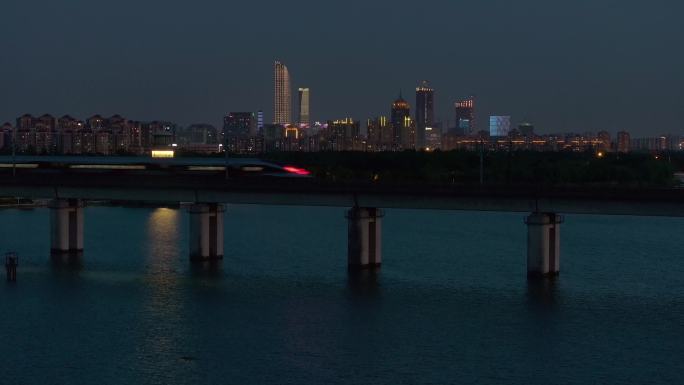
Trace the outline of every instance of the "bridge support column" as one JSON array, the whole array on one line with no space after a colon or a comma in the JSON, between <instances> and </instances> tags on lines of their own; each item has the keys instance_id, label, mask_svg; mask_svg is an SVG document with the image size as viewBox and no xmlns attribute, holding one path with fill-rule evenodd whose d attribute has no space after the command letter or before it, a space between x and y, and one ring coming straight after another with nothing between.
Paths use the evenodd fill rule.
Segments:
<instances>
[{"instance_id":1,"label":"bridge support column","mask_svg":"<svg viewBox=\"0 0 684 385\"><path fill-rule=\"evenodd\" d=\"M78 255L83 252L84 238L83 213L84 201L76 199L53 199L48 206L50 208L51 238L51 253L54 255Z\"/></svg>"},{"instance_id":2,"label":"bridge support column","mask_svg":"<svg viewBox=\"0 0 684 385\"><path fill-rule=\"evenodd\" d=\"M190 225L190 236L189 240L190 252L190 259L194 261L201 261L222 259L224 251L224 221L223 219L225 208L223 204L212 204L194 204L189 207Z\"/></svg>"},{"instance_id":3,"label":"bridge support column","mask_svg":"<svg viewBox=\"0 0 684 385\"><path fill-rule=\"evenodd\" d=\"M525 221L528 227L527 248L527 265L528 277L553 277L559 275L560 247L560 225L563 221L563 217L554 213L539 213L535 212L530 214Z\"/></svg>"},{"instance_id":4,"label":"bridge support column","mask_svg":"<svg viewBox=\"0 0 684 385\"><path fill-rule=\"evenodd\" d=\"M350 270L356 270L380 267L382 260L382 251L381 224L384 214L381 209L373 208L366 208L354 207L349 210L347 214L348 222L348 266Z\"/></svg>"}]
</instances>

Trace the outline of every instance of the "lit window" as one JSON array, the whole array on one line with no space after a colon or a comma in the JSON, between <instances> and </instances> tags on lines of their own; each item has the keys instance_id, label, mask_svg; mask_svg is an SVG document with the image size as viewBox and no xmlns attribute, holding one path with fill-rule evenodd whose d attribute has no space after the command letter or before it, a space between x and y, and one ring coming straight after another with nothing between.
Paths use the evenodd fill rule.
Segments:
<instances>
[{"instance_id":1,"label":"lit window","mask_svg":"<svg viewBox=\"0 0 684 385\"><path fill-rule=\"evenodd\" d=\"M175 154L173 150L152 150L151 154L153 159L154 158L173 158Z\"/></svg>"}]
</instances>

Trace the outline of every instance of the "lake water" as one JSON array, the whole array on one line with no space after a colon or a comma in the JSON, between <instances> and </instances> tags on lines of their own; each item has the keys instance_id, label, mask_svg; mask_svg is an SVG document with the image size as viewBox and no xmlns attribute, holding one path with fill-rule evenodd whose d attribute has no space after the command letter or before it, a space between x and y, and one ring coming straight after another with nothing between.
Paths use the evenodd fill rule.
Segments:
<instances>
[{"instance_id":1,"label":"lake water","mask_svg":"<svg viewBox=\"0 0 684 385\"><path fill-rule=\"evenodd\" d=\"M512 384L581 384L596 383L671 384L684 382L684 251L682 244L684 219L568 215L561 231L561 276L554 282L528 282L526 276L526 230L522 214L433 211L387 210L383 225L383 268L378 274L348 275L346 267L346 222L343 209L335 208L228 206L225 220L226 258L216 266L193 266L188 259L188 216L184 210L152 208L87 207L85 213L85 252L80 263L58 263L49 257L49 210L0 210L0 251L15 250L21 256L17 284L0 281L0 384L452 384L499 383Z\"/></svg>"}]
</instances>

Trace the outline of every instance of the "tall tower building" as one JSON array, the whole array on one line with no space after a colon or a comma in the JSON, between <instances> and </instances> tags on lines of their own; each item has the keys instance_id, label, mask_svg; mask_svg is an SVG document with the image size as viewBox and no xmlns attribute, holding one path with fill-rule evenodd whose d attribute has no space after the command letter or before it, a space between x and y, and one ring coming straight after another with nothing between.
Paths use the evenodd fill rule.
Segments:
<instances>
[{"instance_id":1,"label":"tall tower building","mask_svg":"<svg viewBox=\"0 0 684 385\"><path fill-rule=\"evenodd\" d=\"M475 104L474 97L472 96L465 99L460 100L455 103L456 120L454 129L451 133L459 135L473 135L477 133L475 125Z\"/></svg>"},{"instance_id":2,"label":"tall tower building","mask_svg":"<svg viewBox=\"0 0 684 385\"><path fill-rule=\"evenodd\" d=\"M423 81L420 86L416 88L416 110L415 114L416 132L416 137L415 141L416 145L416 149L422 149L426 148L426 127L431 129L434 124L434 89L431 88L428 81Z\"/></svg>"},{"instance_id":3,"label":"tall tower building","mask_svg":"<svg viewBox=\"0 0 684 385\"><path fill-rule=\"evenodd\" d=\"M278 61L274 62L274 124L287 124L292 123L292 105L291 92L290 77L288 69L285 65Z\"/></svg>"},{"instance_id":4,"label":"tall tower building","mask_svg":"<svg viewBox=\"0 0 684 385\"><path fill-rule=\"evenodd\" d=\"M406 126L407 122L412 122L410 115L410 104L404 100L401 91L398 99L393 102L390 117L390 124L392 128L393 136L392 141L393 149L399 149L403 147L402 144L409 142L409 138L405 137L409 133L405 126Z\"/></svg>"},{"instance_id":5,"label":"tall tower building","mask_svg":"<svg viewBox=\"0 0 684 385\"><path fill-rule=\"evenodd\" d=\"M309 88L299 88L298 96L299 95L298 101L299 121L299 125L304 125L308 127L310 124L310 92Z\"/></svg>"}]
</instances>

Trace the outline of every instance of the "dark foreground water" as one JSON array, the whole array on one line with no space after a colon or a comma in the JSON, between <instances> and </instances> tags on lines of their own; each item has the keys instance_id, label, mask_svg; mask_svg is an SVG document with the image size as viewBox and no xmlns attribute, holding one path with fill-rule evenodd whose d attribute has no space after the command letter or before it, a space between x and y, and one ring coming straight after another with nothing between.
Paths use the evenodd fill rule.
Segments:
<instances>
[{"instance_id":1,"label":"dark foreground water","mask_svg":"<svg viewBox=\"0 0 684 385\"><path fill-rule=\"evenodd\" d=\"M192 268L187 258L187 215L183 210L92 207L86 209L86 251L80 266L52 263L48 255L49 218L47 209L0 211L0 251L15 250L21 255L18 283L0 283L0 384L31 384L451 384L486 383L519 384L583 384L598 383L671 384L684 382L684 280L683 220L667 218L568 216L562 230L561 278L553 284L528 284L525 271L525 228L522 214L387 210L384 226L384 267L376 276L348 276L346 269L346 225L343 209L230 206L226 215L226 259L216 268Z\"/></svg>"}]
</instances>

